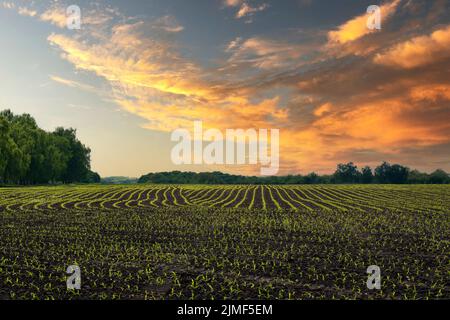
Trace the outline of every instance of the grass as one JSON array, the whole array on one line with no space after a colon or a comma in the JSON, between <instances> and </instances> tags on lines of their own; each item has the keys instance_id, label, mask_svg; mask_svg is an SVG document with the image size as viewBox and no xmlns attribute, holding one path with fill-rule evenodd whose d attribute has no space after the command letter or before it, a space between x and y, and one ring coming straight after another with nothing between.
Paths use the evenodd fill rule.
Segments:
<instances>
[{"instance_id":1,"label":"grass","mask_svg":"<svg viewBox=\"0 0 450 320\"><path fill-rule=\"evenodd\" d=\"M87 185L67 187L0 188L0 299L289 299L448 299L450 295L449 279L450 275L450 186L341 185L331 186L240 186L176 186L144 185L108 186ZM67 266L75 264L81 268L81 291L66 290ZM368 290L366 267L375 264L381 268L382 290Z\"/></svg>"}]
</instances>

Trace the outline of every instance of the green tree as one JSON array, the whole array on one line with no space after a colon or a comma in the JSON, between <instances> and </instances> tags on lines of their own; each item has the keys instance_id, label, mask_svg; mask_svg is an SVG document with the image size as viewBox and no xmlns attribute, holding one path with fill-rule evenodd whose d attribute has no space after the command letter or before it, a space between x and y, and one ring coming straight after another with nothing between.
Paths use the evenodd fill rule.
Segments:
<instances>
[{"instance_id":1,"label":"green tree","mask_svg":"<svg viewBox=\"0 0 450 320\"><path fill-rule=\"evenodd\" d=\"M62 181L66 183L71 183L86 180L88 174L90 170L90 154L91 150L81 143L76 137L76 130L71 128L69 129L65 129L60 127L55 130L54 134L64 140L64 146L65 152L68 156L68 162L65 171L62 175Z\"/></svg>"},{"instance_id":2,"label":"green tree","mask_svg":"<svg viewBox=\"0 0 450 320\"><path fill-rule=\"evenodd\" d=\"M83 145L76 137L76 131L72 129L57 128L53 133L46 132L38 127L35 120L29 114L15 115L9 110L0 112L0 183L29 184L63 182L99 182L100 177L90 170L90 149Z\"/></svg>"},{"instance_id":3,"label":"green tree","mask_svg":"<svg viewBox=\"0 0 450 320\"><path fill-rule=\"evenodd\" d=\"M372 169L368 166L366 166L361 169L361 182L365 184L369 184L373 182L373 174Z\"/></svg>"},{"instance_id":4,"label":"green tree","mask_svg":"<svg viewBox=\"0 0 450 320\"><path fill-rule=\"evenodd\" d=\"M410 170L406 167L398 164L391 165L387 162L383 162L382 164L375 169L375 177L378 183L385 183L402 184L407 182Z\"/></svg>"},{"instance_id":5,"label":"green tree","mask_svg":"<svg viewBox=\"0 0 450 320\"><path fill-rule=\"evenodd\" d=\"M0 115L0 182L5 181L5 174L8 163L11 156L13 142L10 136L10 126L8 120L4 116Z\"/></svg>"},{"instance_id":6,"label":"green tree","mask_svg":"<svg viewBox=\"0 0 450 320\"><path fill-rule=\"evenodd\" d=\"M419 172L418 170L413 170L411 171L410 171L408 176L407 183L412 184L424 184L429 183L429 175L426 173Z\"/></svg>"},{"instance_id":7,"label":"green tree","mask_svg":"<svg viewBox=\"0 0 450 320\"><path fill-rule=\"evenodd\" d=\"M435 184L445 184L450 183L450 179L449 174L444 171L440 169L437 170L430 174L429 181L430 183Z\"/></svg>"},{"instance_id":8,"label":"green tree","mask_svg":"<svg viewBox=\"0 0 450 320\"><path fill-rule=\"evenodd\" d=\"M334 174L334 175L336 182L341 183L353 183L358 182L359 177L359 173L357 167L353 162L350 162L346 164L339 164L337 165L337 169Z\"/></svg>"}]
</instances>

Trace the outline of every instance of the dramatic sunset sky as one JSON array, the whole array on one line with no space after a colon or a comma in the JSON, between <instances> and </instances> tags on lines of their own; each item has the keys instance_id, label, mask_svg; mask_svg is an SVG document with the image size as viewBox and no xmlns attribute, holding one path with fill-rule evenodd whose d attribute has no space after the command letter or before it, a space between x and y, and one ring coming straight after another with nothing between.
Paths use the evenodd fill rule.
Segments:
<instances>
[{"instance_id":1,"label":"dramatic sunset sky","mask_svg":"<svg viewBox=\"0 0 450 320\"><path fill-rule=\"evenodd\" d=\"M176 144L170 141L170 131L180 127L192 128L194 120L202 120L205 126L223 130L227 128L280 128L281 173L333 172L337 163L351 161L359 165L376 165L385 160L428 171L440 168L450 171L450 0L347 1L289 0L225 0L25 1L0 1L0 109L8 108L17 113L30 113L42 128L52 131L56 126L75 127L80 139L92 149L92 168L103 176L116 175L138 176L148 172L172 170L189 170L196 171L218 169L205 166L176 166L171 163L170 150ZM65 9L72 4L78 5L82 12L82 30L67 30ZM366 27L368 5L380 5L382 12L382 30L372 31ZM251 174L260 172L257 167L231 167L220 168L228 172Z\"/></svg>"}]
</instances>

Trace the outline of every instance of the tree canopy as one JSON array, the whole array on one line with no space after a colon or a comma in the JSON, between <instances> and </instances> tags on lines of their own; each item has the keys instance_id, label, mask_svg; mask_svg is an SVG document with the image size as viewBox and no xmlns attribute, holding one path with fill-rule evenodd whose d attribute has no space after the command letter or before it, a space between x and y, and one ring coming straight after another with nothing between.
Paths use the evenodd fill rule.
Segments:
<instances>
[{"instance_id":1,"label":"tree canopy","mask_svg":"<svg viewBox=\"0 0 450 320\"><path fill-rule=\"evenodd\" d=\"M99 182L100 178L98 174L90 170L90 149L81 143L77 138L75 129L66 129L59 127L53 132L47 132L38 127L34 118L27 114L15 115L9 110L5 110L0 113L0 183L29 185L30 184L64 183L87 182Z\"/></svg>"},{"instance_id":2,"label":"tree canopy","mask_svg":"<svg viewBox=\"0 0 450 320\"><path fill-rule=\"evenodd\" d=\"M270 176L266 177L247 176L226 174L221 172L200 172L202 173L176 171L168 172L151 173L141 176L137 183L174 184L327 184L362 183L366 184L371 183L376 183L403 184L410 183L445 184L450 183L450 177L444 170L437 170L430 174L420 172L416 170L411 171L408 167L397 164L392 165L386 162L384 162L373 170L368 166L364 166L361 170L352 162L345 164L338 164L334 175L319 175L313 172L307 175Z\"/></svg>"}]
</instances>

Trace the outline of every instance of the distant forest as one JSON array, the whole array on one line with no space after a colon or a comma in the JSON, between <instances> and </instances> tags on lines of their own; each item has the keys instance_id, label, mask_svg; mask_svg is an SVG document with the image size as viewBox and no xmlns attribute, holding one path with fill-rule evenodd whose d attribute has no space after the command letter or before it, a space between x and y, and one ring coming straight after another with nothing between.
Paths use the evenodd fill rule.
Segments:
<instances>
[{"instance_id":1,"label":"distant forest","mask_svg":"<svg viewBox=\"0 0 450 320\"><path fill-rule=\"evenodd\" d=\"M272 176L266 177L246 176L225 174L221 172L206 172L200 173L175 171L171 172L150 173L141 177L137 183L172 184L349 184L354 183L369 184L373 183L386 184L446 184L450 183L450 176L444 170L437 170L430 174L420 172L417 170L413 170L401 165L384 162L373 170L367 166L359 170L355 164L351 162L346 164L339 164L334 174L330 175L320 175L313 173L305 175Z\"/></svg>"},{"instance_id":2,"label":"distant forest","mask_svg":"<svg viewBox=\"0 0 450 320\"><path fill-rule=\"evenodd\" d=\"M56 128L55 132L46 132L38 127L34 118L27 114L15 115L9 110L0 111L0 184L15 184L26 185L56 183L93 183L100 182L100 176L90 170L90 150L77 139L75 129Z\"/></svg>"},{"instance_id":3,"label":"distant forest","mask_svg":"<svg viewBox=\"0 0 450 320\"><path fill-rule=\"evenodd\" d=\"M128 177L120 176L114 176L110 177L102 177L101 179L101 183L104 184L133 184L137 183L137 178Z\"/></svg>"}]
</instances>

